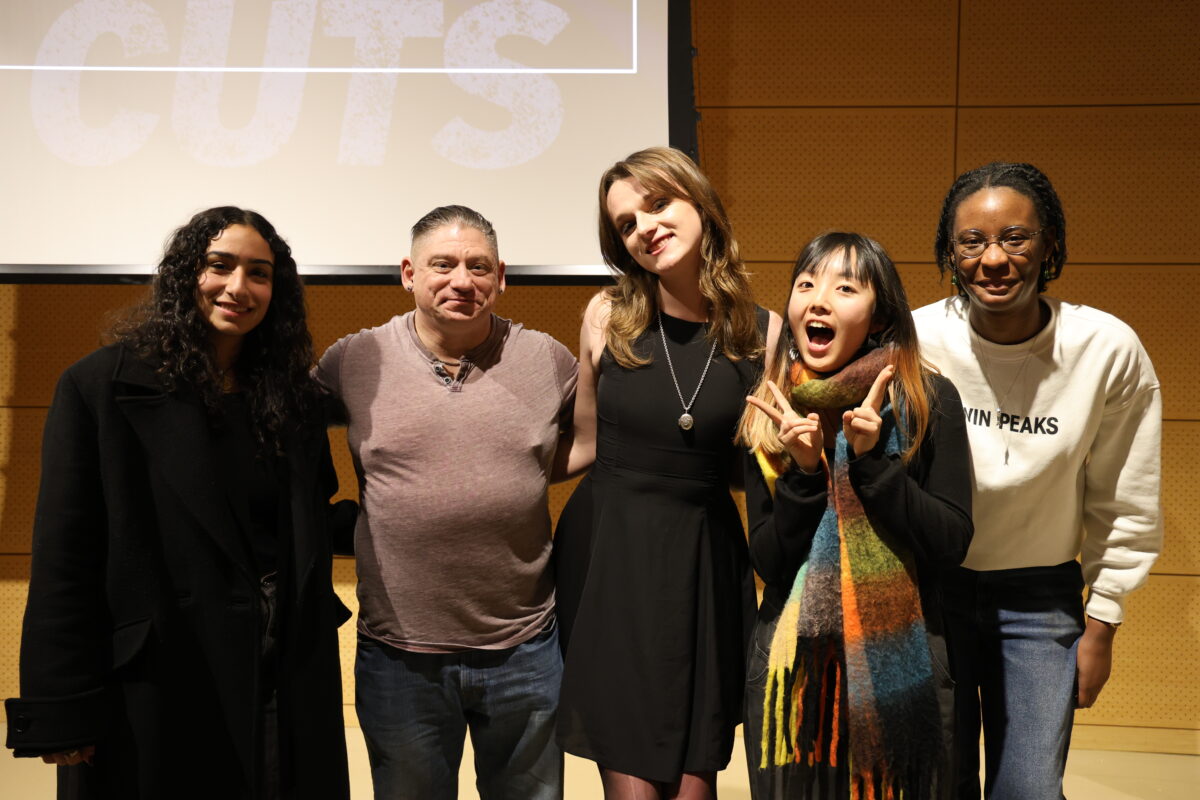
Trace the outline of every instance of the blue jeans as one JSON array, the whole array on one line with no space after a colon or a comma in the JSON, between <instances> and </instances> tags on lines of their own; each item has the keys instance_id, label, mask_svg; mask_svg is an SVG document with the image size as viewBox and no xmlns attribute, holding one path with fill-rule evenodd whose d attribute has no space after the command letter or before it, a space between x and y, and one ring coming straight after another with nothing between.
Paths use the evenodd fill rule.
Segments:
<instances>
[{"instance_id":1,"label":"blue jeans","mask_svg":"<svg viewBox=\"0 0 1200 800\"><path fill-rule=\"evenodd\" d=\"M359 635L355 671L357 712L367 746L376 800L455 800L458 796L458 771L468 727L474 749L478 791L482 800L561 800L564 758L553 738L562 667L556 625L529 641L505 650L472 650L446 654L410 653Z\"/></svg>"},{"instance_id":2,"label":"blue jeans","mask_svg":"<svg viewBox=\"0 0 1200 800\"><path fill-rule=\"evenodd\" d=\"M958 800L979 800L978 744L981 722L984 736L986 775L983 795L990 800L1060 800L1075 705L1076 646L1083 631L1082 578L1079 564L1073 561L1054 566L977 572L960 567L947 574L942 588L952 674L956 682L956 741L958 745Z\"/></svg>"}]
</instances>

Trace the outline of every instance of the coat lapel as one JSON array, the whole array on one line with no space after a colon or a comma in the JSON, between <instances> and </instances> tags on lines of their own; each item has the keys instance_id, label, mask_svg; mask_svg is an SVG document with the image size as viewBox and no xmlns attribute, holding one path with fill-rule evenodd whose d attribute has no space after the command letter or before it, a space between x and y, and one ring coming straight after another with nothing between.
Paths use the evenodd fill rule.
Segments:
<instances>
[{"instance_id":1,"label":"coat lapel","mask_svg":"<svg viewBox=\"0 0 1200 800\"><path fill-rule=\"evenodd\" d=\"M115 400L142 443L151 467L159 473L222 551L253 581L253 575L241 532L219 479L222 473L215 463L207 414L202 402L166 392L152 366L123 349L113 377Z\"/></svg>"}]
</instances>

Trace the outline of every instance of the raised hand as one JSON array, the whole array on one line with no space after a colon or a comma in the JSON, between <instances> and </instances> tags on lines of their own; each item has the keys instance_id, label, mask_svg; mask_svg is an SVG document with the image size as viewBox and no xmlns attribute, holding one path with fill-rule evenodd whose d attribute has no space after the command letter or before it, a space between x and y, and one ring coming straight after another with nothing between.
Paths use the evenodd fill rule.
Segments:
<instances>
[{"instance_id":1,"label":"raised hand","mask_svg":"<svg viewBox=\"0 0 1200 800\"><path fill-rule=\"evenodd\" d=\"M775 400L775 406L751 395L746 398L748 403L764 413L779 426L779 437L789 454L802 471L813 473L818 469L823 448L823 435L819 416L812 412L805 417L798 414L775 383L768 380L767 385Z\"/></svg>"},{"instance_id":2,"label":"raised hand","mask_svg":"<svg viewBox=\"0 0 1200 800\"><path fill-rule=\"evenodd\" d=\"M847 410L843 415L843 430L848 444L855 455L860 455L873 449L878 442L882 421L880 414L886 395L887 387L894 374L895 370L891 364L882 369L875 380L862 404L858 408Z\"/></svg>"}]
</instances>

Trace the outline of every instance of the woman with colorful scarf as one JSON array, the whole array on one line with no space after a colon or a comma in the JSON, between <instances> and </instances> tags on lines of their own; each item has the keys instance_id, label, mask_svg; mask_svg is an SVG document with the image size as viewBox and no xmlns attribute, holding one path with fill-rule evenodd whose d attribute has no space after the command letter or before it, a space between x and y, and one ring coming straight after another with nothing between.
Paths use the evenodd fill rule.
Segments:
<instances>
[{"instance_id":1,"label":"woman with colorful scarf","mask_svg":"<svg viewBox=\"0 0 1200 800\"><path fill-rule=\"evenodd\" d=\"M825 233L806 245L793 270L784 330L740 425L739 440L750 448L746 487L751 560L765 585L748 666L745 736L753 797L906 800L944 797L951 786L950 766L953 689L949 677L938 596L941 571L960 564L972 537L970 470L962 407L955 387L923 366L905 293L893 263L878 243L856 233Z\"/></svg>"}]
</instances>

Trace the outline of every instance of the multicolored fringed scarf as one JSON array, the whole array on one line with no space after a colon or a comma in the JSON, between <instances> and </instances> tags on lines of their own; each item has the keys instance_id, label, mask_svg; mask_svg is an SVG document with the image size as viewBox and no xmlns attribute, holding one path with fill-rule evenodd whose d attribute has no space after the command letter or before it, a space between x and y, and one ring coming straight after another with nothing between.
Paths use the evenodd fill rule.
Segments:
<instances>
[{"instance_id":1,"label":"multicolored fringed scarf","mask_svg":"<svg viewBox=\"0 0 1200 800\"><path fill-rule=\"evenodd\" d=\"M837 414L829 420L837 430L832 469L827 469L829 502L817 529L806 561L799 569L770 644L762 737L762 768L792 764L839 767L839 738L847 732L851 800L919 800L933 794L941 733L939 714L913 557L905 543L873 528L848 478L847 442L841 428L840 412L861 402L889 356L878 348L856 359L831 377L819 378L795 365L793 403L800 409ZM902 450L903 436L890 405L884 404L880 437L889 454ZM773 495L778 468L759 450L756 457Z\"/></svg>"}]
</instances>

